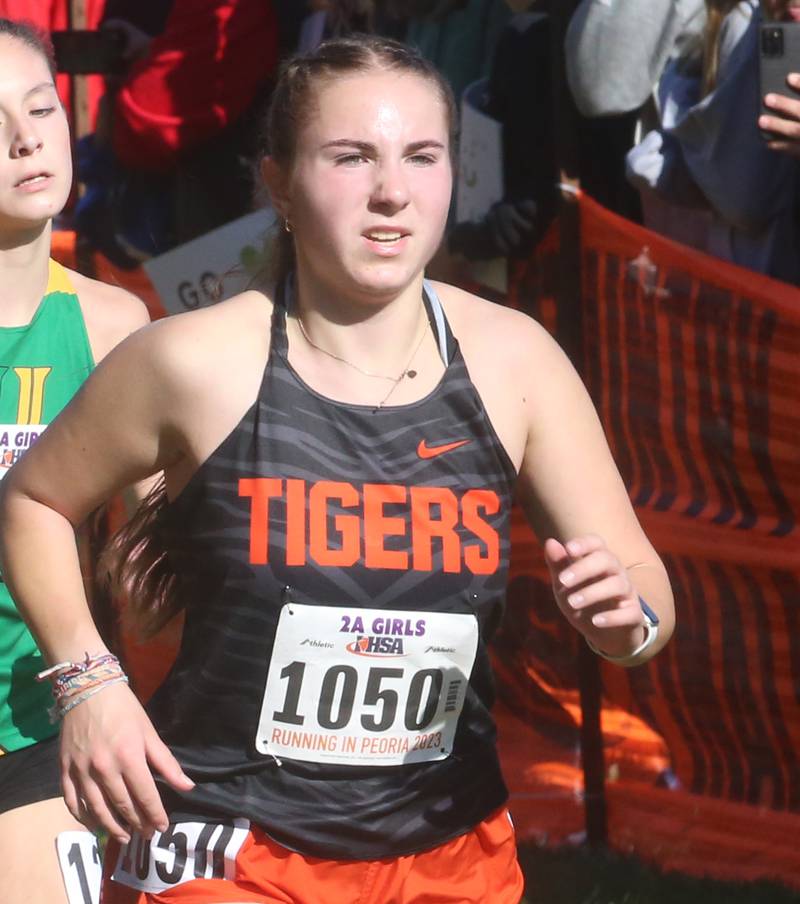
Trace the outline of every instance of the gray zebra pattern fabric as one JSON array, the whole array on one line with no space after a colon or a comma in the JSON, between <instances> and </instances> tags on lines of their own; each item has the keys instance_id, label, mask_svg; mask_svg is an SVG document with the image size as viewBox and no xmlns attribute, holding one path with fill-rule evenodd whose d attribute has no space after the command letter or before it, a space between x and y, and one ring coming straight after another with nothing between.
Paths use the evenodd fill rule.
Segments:
<instances>
[{"instance_id":1,"label":"gray zebra pattern fabric","mask_svg":"<svg viewBox=\"0 0 800 904\"><path fill-rule=\"evenodd\" d=\"M507 798L495 750L495 729L490 713L494 692L487 647L502 617L509 551L509 519L515 470L492 427L432 287L425 285L425 307L449 363L437 388L415 404L377 408L339 403L321 396L305 384L287 360L286 303L280 296L273 315L271 349L257 401L161 516L157 531L170 559L186 609L184 636L176 663L148 707L157 728L197 787L188 795L162 790L171 820L248 818L282 845L309 855L337 859L376 859L424 850L471 829ZM396 707L401 733L440 716L452 702L435 669L425 669L410 682L416 699L401 705L403 647L428 613L469 615L477 624L478 643L451 749L437 759L376 765L269 755L256 742L262 706L284 723L291 744L341 740L350 691L368 674L366 692L360 683L352 722L361 719L359 745L375 749ZM290 606L351 607L356 631L341 638L349 653L369 657L367 674L345 664L333 668L314 703L319 713L302 713L299 681L311 672L316 641L309 637L309 662L291 662L280 674L279 697L265 701L265 686L282 610ZM358 613L383 609L393 616L363 624ZM314 717L329 727L315 736L305 730Z\"/></svg>"}]
</instances>

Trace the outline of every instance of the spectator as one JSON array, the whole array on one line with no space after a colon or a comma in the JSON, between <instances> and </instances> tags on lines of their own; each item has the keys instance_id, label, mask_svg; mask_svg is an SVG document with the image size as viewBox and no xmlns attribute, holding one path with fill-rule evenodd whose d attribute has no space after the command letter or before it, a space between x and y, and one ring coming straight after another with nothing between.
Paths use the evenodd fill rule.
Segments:
<instances>
[{"instance_id":1,"label":"spectator","mask_svg":"<svg viewBox=\"0 0 800 904\"><path fill-rule=\"evenodd\" d=\"M311 52L326 38L347 36L355 32L372 33L375 27L375 9L373 0L310 0L307 4L309 13L302 23L296 50L300 52Z\"/></svg>"},{"instance_id":2,"label":"spectator","mask_svg":"<svg viewBox=\"0 0 800 904\"><path fill-rule=\"evenodd\" d=\"M137 39L143 52L119 84L114 86L113 107L106 135L101 131L84 151L81 175L93 190L77 216L77 228L119 264L135 265L142 259L204 233L247 212L252 194L251 169L247 158L254 142L252 111L265 100L276 61L278 40L276 19L269 0L173 0L162 31L149 41ZM119 18L107 24L120 27Z\"/></svg>"},{"instance_id":3,"label":"spectator","mask_svg":"<svg viewBox=\"0 0 800 904\"><path fill-rule=\"evenodd\" d=\"M407 4L409 15L405 41L414 46L448 78L455 95L459 99L465 87L479 78L488 76L493 52L502 31L512 14L504 0L417 0Z\"/></svg>"},{"instance_id":4,"label":"spectator","mask_svg":"<svg viewBox=\"0 0 800 904\"><path fill-rule=\"evenodd\" d=\"M758 28L761 16L757 1L707 0L708 20L701 51L670 62L659 84L661 123L628 155L630 177L646 196L655 194L661 201L699 210L706 215L707 231L695 244L712 254L794 284L799 281L797 222L795 214L798 170L795 160L770 150L759 132ZM660 220L663 229L680 241L685 239L680 222Z\"/></svg>"},{"instance_id":5,"label":"spectator","mask_svg":"<svg viewBox=\"0 0 800 904\"><path fill-rule=\"evenodd\" d=\"M375 30L378 34L401 41L405 38L409 14L408 10L409 4L403 0L375 0Z\"/></svg>"},{"instance_id":6,"label":"spectator","mask_svg":"<svg viewBox=\"0 0 800 904\"><path fill-rule=\"evenodd\" d=\"M301 27L307 13L305 5L297 0L272 0L272 5L274 9L278 26L278 45L279 57L282 58L292 53L296 50Z\"/></svg>"},{"instance_id":7,"label":"spectator","mask_svg":"<svg viewBox=\"0 0 800 904\"><path fill-rule=\"evenodd\" d=\"M773 115L762 116L759 122L759 127L776 135L776 139L769 143L769 147L774 150L784 151L800 158L800 101L782 94L770 94L765 99L765 105L775 111ZM765 5L771 18L781 21L800 21L800 1L786 2L786 0L767 0ZM796 93L800 93L800 72L790 74L787 85Z\"/></svg>"},{"instance_id":8,"label":"spectator","mask_svg":"<svg viewBox=\"0 0 800 904\"><path fill-rule=\"evenodd\" d=\"M517 11L508 22L500 36L494 52L488 82L486 113L501 123L503 130L503 199L493 205L481 223L462 222L455 225L448 235L448 249L473 261L503 256L528 256L554 215L557 180L553 139L552 90L549 17L545 13ZM511 9L532 4L508 2Z\"/></svg>"},{"instance_id":9,"label":"spectator","mask_svg":"<svg viewBox=\"0 0 800 904\"><path fill-rule=\"evenodd\" d=\"M625 176L625 156L636 139L641 119L649 129L657 124L654 90L669 60L697 42L702 31L705 15L704 0L653 0L644 4L636 0L581 0L571 18L565 41L566 74L577 107L584 118L578 120L579 170L583 187L602 204L631 219L641 220L641 205Z\"/></svg>"},{"instance_id":10,"label":"spectator","mask_svg":"<svg viewBox=\"0 0 800 904\"><path fill-rule=\"evenodd\" d=\"M687 48L695 45L704 27L705 9L703 0L621 0L581 0L572 17L565 40L565 56L569 83L578 108L586 116L608 116L638 111L650 98L670 58L684 55Z\"/></svg>"},{"instance_id":11,"label":"spectator","mask_svg":"<svg viewBox=\"0 0 800 904\"><path fill-rule=\"evenodd\" d=\"M555 212L557 172L555 158L549 15L545 13L522 10L523 6L530 7L531 3L506 1L514 13L501 34L493 56L490 74L487 112L503 123L503 149L504 203L514 206L518 215L528 212L529 229L519 228L520 240L515 242L513 234L504 243L504 252L527 254L541 237Z\"/></svg>"}]
</instances>

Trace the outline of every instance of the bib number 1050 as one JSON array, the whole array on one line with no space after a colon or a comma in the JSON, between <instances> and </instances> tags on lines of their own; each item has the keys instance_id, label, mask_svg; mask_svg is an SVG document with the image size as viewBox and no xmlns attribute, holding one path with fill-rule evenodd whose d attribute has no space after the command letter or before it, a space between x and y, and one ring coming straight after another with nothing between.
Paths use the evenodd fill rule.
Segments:
<instances>
[{"instance_id":1,"label":"bib number 1050","mask_svg":"<svg viewBox=\"0 0 800 904\"><path fill-rule=\"evenodd\" d=\"M369 667L365 682L359 687L359 671L354 667L342 664L329 667L322 678L318 705L314 714L317 725L326 730L338 730L348 728L358 703L360 727L369 732L385 732L393 727L401 708L404 728L410 732L421 731L428 727L434 719L439 708L444 682L443 673L438 669L422 669L413 673L409 681L403 668ZM306 716L299 711L302 686L307 664L301 661L292 661L281 670L280 677L286 681L286 691L282 707L273 713L274 722L297 726L305 725Z\"/></svg>"},{"instance_id":2,"label":"bib number 1050","mask_svg":"<svg viewBox=\"0 0 800 904\"><path fill-rule=\"evenodd\" d=\"M478 641L477 619L472 615L287 604L282 608L270 656L255 742L256 750L279 761L284 757L307 762L388 767L448 758L466 697Z\"/></svg>"}]
</instances>

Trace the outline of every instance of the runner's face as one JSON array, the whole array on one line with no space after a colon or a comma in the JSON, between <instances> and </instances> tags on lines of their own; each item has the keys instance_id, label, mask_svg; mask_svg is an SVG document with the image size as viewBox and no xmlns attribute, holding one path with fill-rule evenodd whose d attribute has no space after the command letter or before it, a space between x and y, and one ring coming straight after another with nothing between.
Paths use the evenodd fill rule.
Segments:
<instances>
[{"instance_id":1,"label":"runner's face","mask_svg":"<svg viewBox=\"0 0 800 904\"><path fill-rule=\"evenodd\" d=\"M38 225L61 211L70 192L72 174L70 142L68 124L45 59L38 52L19 40L3 35L0 39L0 230L16 230Z\"/></svg>"},{"instance_id":2,"label":"runner's face","mask_svg":"<svg viewBox=\"0 0 800 904\"><path fill-rule=\"evenodd\" d=\"M445 106L434 84L413 74L377 70L328 80L316 90L316 108L298 134L296 158L288 186L286 214L292 222L299 264L322 285L364 297L386 297L399 294L417 279L439 245L448 213L452 184L448 125Z\"/></svg>"}]
</instances>

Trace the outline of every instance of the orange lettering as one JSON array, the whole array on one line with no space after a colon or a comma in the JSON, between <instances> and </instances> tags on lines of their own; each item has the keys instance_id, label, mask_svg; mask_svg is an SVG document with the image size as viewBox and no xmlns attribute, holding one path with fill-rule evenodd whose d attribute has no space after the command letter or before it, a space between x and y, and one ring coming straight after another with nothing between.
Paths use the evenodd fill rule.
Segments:
<instances>
[{"instance_id":1,"label":"orange lettering","mask_svg":"<svg viewBox=\"0 0 800 904\"><path fill-rule=\"evenodd\" d=\"M433 555L432 541L435 536L441 539L443 568L444 572L458 573L461 569L459 538L455 530L458 520L458 503L455 495L449 488L425 487L411 487L412 543L413 569L431 572ZM433 518L431 510L434 505L439 507L439 518Z\"/></svg>"},{"instance_id":2,"label":"orange lettering","mask_svg":"<svg viewBox=\"0 0 800 904\"><path fill-rule=\"evenodd\" d=\"M282 496L282 480L278 478L240 478L239 483L239 497L251 497L250 524L250 564L263 565L268 564L269 516L269 499Z\"/></svg>"},{"instance_id":3,"label":"orange lettering","mask_svg":"<svg viewBox=\"0 0 800 904\"><path fill-rule=\"evenodd\" d=\"M364 496L364 529L365 565L369 568L408 570L408 552L401 550L389 550L385 548L384 541L387 536L404 536L407 530L405 518L399 517L387 517L384 513L384 505L394 503L404 503L407 498L407 489L401 485L378 484L365 484L363 488Z\"/></svg>"},{"instance_id":4,"label":"orange lettering","mask_svg":"<svg viewBox=\"0 0 800 904\"><path fill-rule=\"evenodd\" d=\"M359 559L360 550L359 515L336 514L333 519L335 527L341 538L341 548L332 550L329 546L328 527L328 500L339 500L341 507L351 508L359 505L359 493L351 484L342 482L320 481L312 486L309 496L310 520L310 554L317 563L324 566L351 566Z\"/></svg>"},{"instance_id":5,"label":"orange lettering","mask_svg":"<svg viewBox=\"0 0 800 904\"><path fill-rule=\"evenodd\" d=\"M302 566L306 564L306 517L305 494L305 481L300 479L286 479L287 486L286 495L287 499L286 530L286 565L291 566Z\"/></svg>"},{"instance_id":6,"label":"orange lettering","mask_svg":"<svg viewBox=\"0 0 800 904\"><path fill-rule=\"evenodd\" d=\"M240 478L238 485L239 497L250 497L250 563L256 565L269 565L270 499L285 500L285 562L290 567L304 567L309 556L320 566L347 567L360 562L372 569L432 571L434 557L440 550L443 572L458 573L465 567L473 574L494 574L499 567L500 537L487 518L498 513L502 502L495 491L484 489L469 489L460 498L448 487L408 487L392 484L367 484L357 487L348 482L320 481L308 486L303 479L259 478ZM409 528L406 514L410 508L411 548L410 555L406 543L392 543L391 538L407 538ZM472 535L463 541L459 534L460 528ZM387 515L386 506L398 506L393 514ZM278 531L283 532L284 525L278 522Z\"/></svg>"},{"instance_id":7,"label":"orange lettering","mask_svg":"<svg viewBox=\"0 0 800 904\"><path fill-rule=\"evenodd\" d=\"M469 570L474 574L493 574L497 570L499 563L499 536L492 526L479 514L492 515L499 511L500 501L496 493L490 490L471 489L462 496L462 506L463 526L470 531L485 544L486 552L483 556L479 544L464 544L464 561Z\"/></svg>"}]
</instances>

